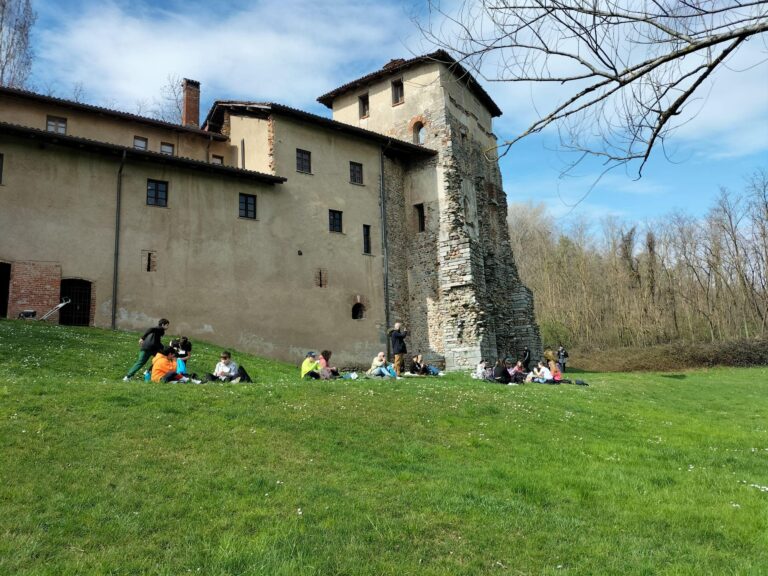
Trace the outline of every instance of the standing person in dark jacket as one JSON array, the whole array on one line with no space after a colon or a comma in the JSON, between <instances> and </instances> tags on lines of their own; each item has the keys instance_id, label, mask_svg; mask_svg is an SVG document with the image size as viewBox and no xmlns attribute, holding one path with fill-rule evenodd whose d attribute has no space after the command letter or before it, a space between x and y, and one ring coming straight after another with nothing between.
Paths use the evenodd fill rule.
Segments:
<instances>
[{"instance_id":1,"label":"standing person in dark jacket","mask_svg":"<svg viewBox=\"0 0 768 576\"><path fill-rule=\"evenodd\" d=\"M557 351L557 363L560 370L563 374L566 370L566 366L569 355L567 351L561 343Z\"/></svg>"},{"instance_id":2,"label":"standing person in dark jacket","mask_svg":"<svg viewBox=\"0 0 768 576\"><path fill-rule=\"evenodd\" d=\"M148 329L139 340L140 349L137 361L131 368L123 379L123 381L128 381L145 365L148 360L164 348L161 339L170 323L168 319L162 318L158 321L158 326Z\"/></svg>"},{"instance_id":3,"label":"standing person in dark jacket","mask_svg":"<svg viewBox=\"0 0 768 576\"><path fill-rule=\"evenodd\" d=\"M407 330L403 329L401 330L401 322L396 322L390 335L391 339L392 352L394 356L394 367L397 377L400 377L404 366L404 356L407 352L407 348L404 340L407 335Z\"/></svg>"},{"instance_id":4,"label":"standing person in dark jacket","mask_svg":"<svg viewBox=\"0 0 768 576\"><path fill-rule=\"evenodd\" d=\"M529 348L525 346L522 359L522 364L525 370L525 372L530 372L530 366L531 354Z\"/></svg>"}]
</instances>

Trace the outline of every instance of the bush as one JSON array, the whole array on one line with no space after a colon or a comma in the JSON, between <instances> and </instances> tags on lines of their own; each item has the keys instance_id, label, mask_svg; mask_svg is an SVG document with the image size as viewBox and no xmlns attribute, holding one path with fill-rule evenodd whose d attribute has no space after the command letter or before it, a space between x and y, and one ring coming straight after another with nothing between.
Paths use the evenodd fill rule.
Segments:
<instances>
[{"instance_id":1,"label":"bush","mask_svg":"<svg viewBox=\"0 0 768 576\"><path fill-rule=\"evenodd\" d=\"M571 350L569 367L587 371L604 371L613 372L636 371L672 371L681 369L720 366L744 367L762 365L768 365L768 340L744 340L709 343L678 343L645 347L632 347L601 350Z\"/></svg>"}]
</instances>

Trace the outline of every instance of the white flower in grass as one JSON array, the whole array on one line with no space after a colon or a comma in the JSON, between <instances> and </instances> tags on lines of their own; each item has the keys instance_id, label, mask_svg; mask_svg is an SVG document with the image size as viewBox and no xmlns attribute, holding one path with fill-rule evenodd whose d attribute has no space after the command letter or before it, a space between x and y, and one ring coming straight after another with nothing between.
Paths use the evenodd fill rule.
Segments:
<instances>
[{"instance_id":1,"label":"white flower in grass","mask_svg":"<svg viewBox=\"0 0 768 576\"><path fill-rule=\"evenodd\" d=\"M297 510L297 514L300 516L304 515L303 514L303 512L301 508L298 508Z\"/></svg>"}]
</instances>

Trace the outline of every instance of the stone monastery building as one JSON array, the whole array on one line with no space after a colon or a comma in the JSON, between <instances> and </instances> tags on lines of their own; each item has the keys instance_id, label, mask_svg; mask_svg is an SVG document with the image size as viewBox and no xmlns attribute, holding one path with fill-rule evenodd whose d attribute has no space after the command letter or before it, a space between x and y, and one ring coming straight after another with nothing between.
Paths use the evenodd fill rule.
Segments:
<instances>
[{"instance_id":1,"label":"stone monastery building","mask_svg":"<svg viewBox=\"0 0 768 576\"><path fill-rule=\"evenodd\" d=\"M333 120L274 103L217 100L199 125L199 83L185 79L183 125L170 124L132 114L14 89L0 88L0 316L15 317L23 310L34 309L39 317L66 297L72 300L50 319L61 323L142 330L164 317L172 319L171 332L280 359L298 362L308 349L331 349L339 366L366 365L387 343L387 329L399 320L409 329L408 348L453 370L473 366L479 359L519 354L527 344L536 355L542 350L530 291L520 282L509 243L506 199L495 154L491 120L502 112L476 80L447 53L440 51L408 60L394 60L379 70L322 95L318 100L333 111Z\"/></svg>"}]
</instances>

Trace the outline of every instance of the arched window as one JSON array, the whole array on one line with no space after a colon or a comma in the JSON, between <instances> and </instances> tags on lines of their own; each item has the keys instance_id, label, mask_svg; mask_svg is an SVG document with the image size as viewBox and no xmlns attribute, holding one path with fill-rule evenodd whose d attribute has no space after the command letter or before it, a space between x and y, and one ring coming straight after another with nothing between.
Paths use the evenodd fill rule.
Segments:
<instances>
[{"instance_id":1,"label":"arched window","mask_svg":"<svg viewBox=\"0 0 768 576\"><path fill-rule=\"evenodd\" d=\"M421 122L416 122L413 127L413 142L416 144L423 145L425 142L426 132L424 124Z\"/></svg>"},{"instance_id":2,"label":"arched window","mask_svg":"<svg viewBox=\"0 0 768 576\"><path fill-rule=\"evenodd\" d=\"M352 308L352 319L359 320L364 318L365 308L362 303L355 303Z\"/></svg>"}]
</instances>

